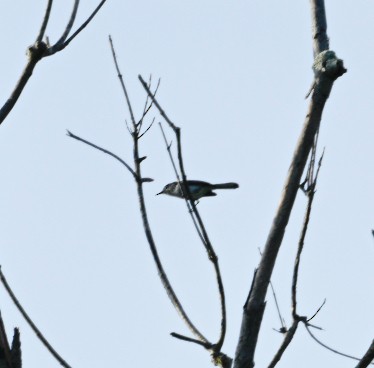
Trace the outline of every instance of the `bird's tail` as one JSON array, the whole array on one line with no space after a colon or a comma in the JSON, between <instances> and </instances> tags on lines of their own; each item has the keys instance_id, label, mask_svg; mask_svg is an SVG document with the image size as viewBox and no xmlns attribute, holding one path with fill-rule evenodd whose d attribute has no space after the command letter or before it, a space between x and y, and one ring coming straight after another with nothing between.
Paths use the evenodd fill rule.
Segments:
<instances>
[{"instance_id":1,"label":"bird's tail","mask_svg":"<svg viewBox=\"0 0 374 368\"><path fill-rule=\"evenodd\" d=\"M229 183L216 184L212 185L212 189L235 189L239 187L240 186L236 183L231 182Z\"/></svg>"}]
</instances>

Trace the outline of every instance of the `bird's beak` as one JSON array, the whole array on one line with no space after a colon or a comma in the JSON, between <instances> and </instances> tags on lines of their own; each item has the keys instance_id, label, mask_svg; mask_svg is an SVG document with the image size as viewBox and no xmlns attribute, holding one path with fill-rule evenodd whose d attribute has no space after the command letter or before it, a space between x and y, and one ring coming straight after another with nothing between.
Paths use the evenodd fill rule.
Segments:
<instances>
[{"instance_id":1,"label":"bird's beak","mask_svg":"<svg viewBox=\"0 0 374 368\"><path fill-rule=\"evenodd\" d=\"M163 194L163 191L160 191L162 192L155 194L158 195Z\"/></svg>"}]
</instances>

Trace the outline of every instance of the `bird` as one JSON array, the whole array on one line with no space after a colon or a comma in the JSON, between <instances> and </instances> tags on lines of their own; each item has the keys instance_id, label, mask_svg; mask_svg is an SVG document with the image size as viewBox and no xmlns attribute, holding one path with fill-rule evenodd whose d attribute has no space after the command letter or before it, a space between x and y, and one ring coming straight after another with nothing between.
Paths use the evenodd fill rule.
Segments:
<instances>
[{"instance_id":1,"label":"bird","mask_svg":"<svg viewBox=\"0 0 374 368\"><path fill-rule=\"evenodd\" d=\"M196 201L203 197L208 197L218 195L212 190L221 189L235 189L240 186L236 183L232 182L219 184L212 184L204 181L194 180L187 180L189 190L192 200ZM164 194L184 199L185 197L183 192L181 186L183 182L173 182L166 185L161 192L155 195Z\"/></svg>"}]
</instances>

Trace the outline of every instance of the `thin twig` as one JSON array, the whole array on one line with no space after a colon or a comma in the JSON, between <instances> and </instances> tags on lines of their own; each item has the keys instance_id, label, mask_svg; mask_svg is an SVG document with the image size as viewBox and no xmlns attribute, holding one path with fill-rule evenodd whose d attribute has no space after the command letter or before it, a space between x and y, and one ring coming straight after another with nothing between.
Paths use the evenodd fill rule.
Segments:
<instances>
[{"instance_id":1,"label":"thin twig","mask_svg":"<svg viewBox=\"0 0 374 368\"><path fill-rule=\"evenodd\" d=\"M178 183L182 182L181 181L178 171L175 164L174 159L171 152L171 144L168 144L166 136L161 123L159 121L159 124L164 140L170 160L172 164ZM195 218L189 201L185 201L188 211L190 215L198 235L202 242L205 242L205 240L196 221L196 218Z\"/></svg>"},{"instance_id":2,"label":"thin twig","mask_svg":"<svg viewBox=\"0 0 374 368\"><path fill-rule=\"evenodd\" d=\"M319 312L325 304L326 303L326 299L324 299L323 303L321 305L317 310L312 316L313 317L311 317L307 319L308 324Z\"/></svg>"},{"instance_id":3,"label":"thin twig","mask_svg":"<svg viewBox=\"0 0 374 368\"><path fill-rule=\"evenodd\" d=\"M62 50L86 27L106 1L107 0L102 0L95 10L91 15L73 35L66 41L61 44L57 44L51 47L50 48L48 38L46 43L39 39L44 35L47 24L50 14L49 15L50 10L49 5L52 6L52 1L49 2L44 17L41 28L34 44L28 48L28 60L26 65L10 96L1 108L0 111L0 125L3 122L14 107L32 74L37 63L43 58L54 54Z\"/></svg>"},{"instance_id":4,"label":"thin twig","mask_svg":"<svg viewBox=\"0 0 374 368\"><path fill-rule=\"evenodd\" d=\"M199 345L204 347L204 348L209 350L210 349L212 348L212 344L210 343L204 342L200 340L194 339L180 334L173 332L169 334L178 339L185 341L191 342Z\"/></svg>"},{"instance_id":5,"label":"thin twig","mask_svg":"<svg viewBox=\"0 0 374 368\"><path fill-rule=\"evenodd\" d=\"M80 0L75 0L74 3L74 4L69 20L65 29L62 35L58 41L56 43L56 47L58 47L63 44L71 31L72 28L76 17L79 5Z\"/></svg>"},{"instance_id":6,"label":"thin twig","mask_svg":"<svg viewBox=\"0 0 374 368\"><path fill-rule=\"evenodd\" d=\"M301 254L303 250L306 235L309 223L312 206L319 172L322 163L323 153L319 162L317 172L315 178L313 178L313 170L310 166L314 166L316 150L312 149L310 162L308 172L312 177L307 177L308 187L307 191L308 195L308 201L305 215L301 233L299 238L297 254L296 253L294 268L293 272L292 287L292 314L294 319L297 319L297 297L296 299L297 285L299 268L300 264ZM317 140L314 141L314 147L318 146L317 145ZM316 134L316 138L318 137Z\"/></svg>"},{"instance_id":7,"label":"thin twig","mask_svg":"<svg viewBox=\"0 0 374 368\"><path fill-rule=\"evenodd\" d=\"M134 146L133 153L135 168L136 181L141 215L145 234L154 260L163 286L172 304L182 319L193 334L201 341L205 343L210 343L207 339L195 326L190 319L182 306L182 305L173 289L161 262L149 223L144 199L143 186L143 181L141 171L141 162L143 161L139 154L139 130L137 126L131 105L123 79L117 62L116 55L111 37L109 37L112 54L117 72L131 117L131 120L133 124L133 134L132 134Z\"/></svg>"},{"instance_id":8,"label":"thin twig","mask_svg":"<svg viewBox=\"0 0 374 368\"><path fill-rule=\"evenodd\" d=\"M273 358L271 362L268 367L269 368L274 368L278 362L279 362L283 354L289 345L293 338L296 332L298 326L299 320L295 319L289 330L288 330L284 336L284 339L279 349Z\"/></svg>"},{"instance_id":9,"label":"thin twig","mask_svg":"<svg viewBox=\"0 0 374 368\"><path fill-rule=\"evenodd\" d=\"M155 119L154 117L152 121L149 125L141 134L140 133L138 138L139 138L139 139L143 137L150 129L153 126ZM140 128L141 130L141 125ZM138 131L140 132L140 130Z\"/></svg>"},{"instance_id":10,"label":"thin twig","mask_svg":"<svg viewBox=\"0 0 374 368\"><path fill-rule=\"evenodd\" d=\"M142 116L138 122L137 124L139 127L139 131L141 128L142 124L145 117L152 107L153 105L153 101L148 105L149 96L147 94L145 103L143 111ZM154 92L153 95L156 96L158 90L160 85L161 79L159 78ZM151 74L148 83L150 89L151 86Z\"/></svg>"},{"instance_id":11,"label":"thin twig","mask_svg":"<svg viewBox=\"0 0 374 368\"><path fill-rule=\"evenodd\" d=\"M62 50L69 45L72 40L86 27L95 16L107 0L102 0L92 13L87 19L66 41L61 44L53 46L50 48L48 54L45 56L49 56L53 54Z\"/></svg>"},{"instance_id":12,"label":"thin twig","mask_svg":"<svg viewBox=\"0 0 374 368\"><path fill-rule=\"evenodd\" d=\"M120 71L118 63L111 36L109 34L109 40L113 59L117 73L123 92L125 96L131 119L132 122L134 127L134 135L136 130L138 131L134 115L129 98L126 87L125 86L122 75Z\"/></svg>"},{"instance_id":13,"label":"thin twig","mask_svg":"<svg viewBox=\"0 0 374 368\"><path fill-rule=\"evenodd\" d=\"M36 39L36 42L41 42L43 39L45 32L50 16L51 8L52 8L53 0L48 0L48 1L45 13L41 27L38 35Z\"/></svg>"},{"instance_id":14,"label":"thin twig","mask_svg":"<svg viewBox=\"0 0 374 368\"><path fill-rule=\"evenodd\" d=\"M19 302L9 285L0 267L0 279L9 295L12 300L24 318L35 333L40 340L48 350L63 367L68 368L72 368L68 364L56 351L50 344L43 335L33 322Z\"/></svg>"},{"instance_id":15,"label":"thin twig","mask_svg":"<svg viewBox=\"0 0 374 368\"><path fill-rule=\"evenodd\" d=\"M133 176L135 180L137 180L137 176L134 170L122 159L118 156L111 152L101 147L82 138L74 134L68 130L67 131L67 136L68 136L82 142L99 150L113 157L124 165L130 172Z\"/></svg>"},{"instance_id":16,"label":"thin twig","mask_svg":"<svg viewBox=\"0 0 374 368\"><path fill-rule=\"evenodd\" d=\"M178 159L179 163L180 171L182 178L182 189L190 203L200 229L204 239L203 244L208 254L208 258L213 264L216 276L216 279L219 291L221 311L221 327L219 339L215 345L217 352L221 349L224 341L226 330L226 310L224 289L217 256L216 255L213 247L210 241L206 230L202 220L194 202L191 197L187 183L187 179L184 168L181 144L180 130L168 117L154 96L141 76L139 74L138 78L149 96L159 111L161 115L173 130L176 136L177 142Z\"/></svg>"},{"instance_id":17,"label":"thin twig","mask_svg":"<svg viewBox=\"0 0 374 368\"><path fill-rule=\"evenodd\" d=\"M286 331L287 331L284 319L281 314L279 305L277 299L274 287L272 281L270 281L270 285L275 303L277 311L280 321L282 328L278 331L283 333ZM260 248L258 246L258 250L260 254L261 257L262 255L262 253Z\"/></svg>"},{"instance_id":18,"label":"thin twig","mask_svg":"<svg viewBox=\"0 0 374 368\"><path fill-rule=\"evenodd\" d=\"M304 325L306 329L312 338L320 345L336 354L349 358L355 360L360 361L360 358L355 357L338 351L330 347L323 343L313 335L308 326L308 324L304 323ZM370 363L370 364L374 364L374 363Z\"/></svg>"}]
</instances>

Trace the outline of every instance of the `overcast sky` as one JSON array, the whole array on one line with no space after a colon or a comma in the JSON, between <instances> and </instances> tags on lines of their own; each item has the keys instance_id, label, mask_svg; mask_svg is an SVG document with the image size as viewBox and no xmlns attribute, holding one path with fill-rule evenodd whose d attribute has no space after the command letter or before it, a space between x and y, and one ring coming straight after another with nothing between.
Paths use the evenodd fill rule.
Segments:
<instances>
[{"instance_id":1,"label":"overcast sky","mask_svg":"<svg viewBox=\"0 0 374 368\"><path fill-rule=\"evenodd\" d=\"M12 112L0 127L0 231L1 267L18 298L48 340L72 367L211 367L209 354L198 346L171 338L170 331L190 335L174 310L161 285L142 228L135 183L125 168L112 158L66 136L66 129L114 152L132 165L132 143L124 121L129 118L109 50L108 35L113 36L118 58L137 117L141 113L146 95L136 76L161 78L158 99L172 120L181 128L187 177L216 183L232 181L239 183L240 189L218 192L217 197L202 199L198 207L219 257L227 297L228 329L223 351L233 358L238 339L243 307L262 248L267 237L298 136L307 111L308 101L304 99L313 79L311 67L313 62L309 1L186 1L156 0L120 1L109 0L86 30L62 52L41 61ZM361 357L373 338L374 315L374 240L370 232L374 225L374 181L373 74L374 2L366 0L326 0L330 46L344 62L349 72L337 80L323 115L318 152L326 149L300 269L298 304L300 315L312 316L326 297L326 304L313 322L324 329L314 333L326 344L345 353ZM213 269L197 236L182 200L165 196L155 196L167 183L176 180L157 123L141 141L140 153L148 157L143 166L143 174L155 180L144 187L149 219L161 257L172 284L194 323L214 342L219 334L219 303ZM46 1L0 1L1 46L0 91L1 105L6 101L26 62L26 50L38 33ZM292 268L307 198L299 193L272 279L286 324L291 325L290 304ZM278 367L354 367L356 362L336 355L316 344L301 325L294 340ZM25 368L59 366L29 328L4 291L0 287L1 312L10 338L14 326L20 327ZM270 292L256 354L256 367L267 367L283 338L272 329L281 327ZM56 0L47 33L52 43L60 37L73 4ZM76 27L87 17L99 1L82 1ZM148 118L163 121L155 109Z\"/></svg>"}]
</instances>

